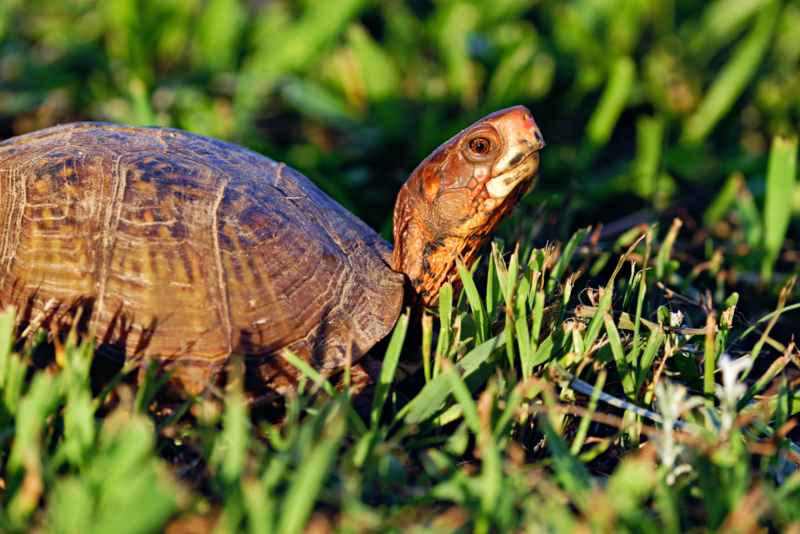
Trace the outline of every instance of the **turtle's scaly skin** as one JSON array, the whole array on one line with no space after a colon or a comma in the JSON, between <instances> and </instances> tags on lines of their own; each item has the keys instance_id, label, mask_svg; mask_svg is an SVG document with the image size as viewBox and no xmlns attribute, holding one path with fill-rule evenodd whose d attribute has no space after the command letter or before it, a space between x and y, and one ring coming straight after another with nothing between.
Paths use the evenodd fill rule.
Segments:
<instances>
[{"instance_id":1,"label":"turtle's scaly skin","mask_svg":"<svg viewBox=\"0 0 800 534\"><path fill-rule=\"evenodd\" d=\"M46 130L0 143L0 304L17 306L23 323L70 325L77 307L84 306L83 329L93 332L99 343L98 352L114 369L130 357L154 358L169 365L181 361L176 381L189 392L197 395L222 370L232 351L247 356L247 380L251 397L277 396L294 387L298 372L277 355L285 346L327 375L344 366L347 341L352 337L354 362L393 328L403 303L403 277L388 267L392 248L357 218L342 208L296 171L238 146L176 130L79 123Z\"/></svg>"},{"instance_id":2,"label":"turtle's scaly skin","mask_svg":"<svg viewBox=\"0 0 800 534\"><path fill-rule=\"evenodd\" d=\"M539 163L538 150L544 147L544 141L529 111L521 105L494 113L465 130L443 145L420 164L403 187L398 197L394 215L394 232L395 248L393 252L392 268L407 273L417 301L426 306L437 307L439 287L448 280L458 292L460 283L455 260L460 256L468 267L475 261L502 221L512 212L522 197L534 187Z\"/></svg>"},{"instance_id":3,"label":"turtle's scaly skin","mask_svg":"<svg viewBox=\"0 0 800 534\"><path fill-rule=\"evenodd\" d=\"M233 353L245 356L245 393L249 402L267 402L294 389L301 373L279 356L286 347L327 377L346 364L348 346L354 363L393 328L403 304L406 279L413 304L431 305L445 279L458 284L454 260L460 254L469 266L496 228L532 186L543 141L527 109L519 106L490 115L444 144L417 168L399 195L395 213L395 249L293 169L235 145L166 128L136 128L79 122L0 142L0 304L17 306L21 323L64 330L78 318L80 331L91 333L98 344L94 376L106 381L130 358L154 359L166 368L176 367L172 386L197 395L217 380Z\"/></svg>"}]
</instances>

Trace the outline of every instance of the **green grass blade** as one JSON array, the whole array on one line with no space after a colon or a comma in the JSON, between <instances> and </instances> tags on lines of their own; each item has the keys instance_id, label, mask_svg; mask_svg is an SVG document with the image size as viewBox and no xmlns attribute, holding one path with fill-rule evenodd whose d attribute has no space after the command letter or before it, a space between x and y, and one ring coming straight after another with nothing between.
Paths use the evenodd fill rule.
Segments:
<instances>
[{"instance_id":1,"label":"green grass blade","mask_svg":"<svg viewBox=\"0 0 800 534\"><path fill-rule=\"evenodd\" d=\"M225 400L225 408L222 419L223 430L219 437L221 443L219 444L224 450L222 457L220 469L220 477L228 487L238 486L244 469L244 465L251 432L251 427L249 410L243 401L242 391L244 378L241 357L233 357L230 362L228 380L229 387Z\"/></svg>"},{"instance_id":2,"label":"green grass blade","mask_svg":"<svg viewBox=\"0 0 800 534\"><path fill-rule=\"evenodd\" d=\"M573 328L571 331L571 335L573 343L572 346L572 351L578 354L583 354L585 351L585 346L583 338L578 328Z\"/></svg>"},{"instance_id":3,"label":"green grass blade","mask_svg":"<svg viewBox=\"0 0 800 534\"><path fill-rule=\"evenodd\" d=\"M426 383L430 381L432 377L431 374L432 370L431 365L431 355L433 327L433 317L426 312L423 312L423 316L421 320L422 337L423 372Z\"/></svg>"},{"instance_id":4,"label":"green grass blade","mask_svg":"<svg viewBox=\"0 0 800 534\"><path fill-rule=\"evenodd\" d=\"M470 304L477 327L477 344L481 344L489 338L489 327L488 318L481 299L472 277L460 258L457 258L456 263L458 271L466 293L469 299Z\"/></svg>"},{"instance_id":5,"label":"green grass blade","mask_svg":"<svg viewBox=\"0 0 800 534\"><path fill-rule=\"evenodd\" d=\"M530 355L530 351L527 324L527 307L525 301L520 298L521 289L517 284L519 277L519 243L508 262L508 271L505 282L504 294L506 298L506 306L510 313L506 321L506 346L510 369L515 367L515 349L514 338L517 338L517 345L519 349L521 362L527 363ZM525 339L519 339L519 335L524 331Z\"/></svg>"},{"instance_id":6,"label":"green grass blade","mask_svg":"<svg viewBox=\"0 0 800 534\"><path fill-rule=\"evenodd\" d=\"M787 306L779 310L777 310L766 315L754 323L741 334L731 343L731 347L735 345L742 339L752 332L760 325L772 319L776 314L779 315L788 311L800 308L800 303L788 306Z\"/></svg>"},{"instance_id":7,"label":"green grass blade","mask_svg":"<svg viewBox=\"0 0 800 534\"><path fill-rule=\"evenodd\" d=\"M402 409L398 413L395 418L395 424L401 420L408 424L420 424L436 415L442 409L452 393L452 386L448 377L444 374L440 374L427 384L423 388L418 395ZM462 378L474 392L494 371L494 366L499 358L505 342L505 333L503 332L475 348L460 359L457 365L463 371Z\"/></svg>"},{"instance_id":8,"label":"green grass blade","mask_svg":"<svg viewBox=\"0 0 800 534\"><path fill-rule=\"evenodd\" d=\"M553 456L555 474L557 479L581 509L586 503L587 493L591 487L591 477L582 462L570 452L569 448L564 440L558 433L545 414L539 414L538 421L542 426L547 439L547 444Z\"/></svg>"},{"instance_id":9,"label":"green grass blade","mask_svg":"<svg viewBox=\"0 0 800 534\"><path fill-rule=\"evenodd\" d=\"M641 389L659 350L663 344L666 337L662 331L658 329L652 329L640 361L638 365L638 372L636 375L636 380L635 391L637 395Z\"/></svg>"},{"instance_id":10,"label":"green grass blade","mask_svg":"<svg viewBox=\"0 0 800 534\"><path fill-rule=\"evenodd\" d=\"M225 69L235 61L238 46L242 36L242 32L247 16L243 5L233 0L211 0L206 4L202 14L198 20L195 32L195 41L209 67L219 71Z\"/></svg>"},{"instance_id":11,"label":"green grass blade","mask_svg":"<svg viewBox=\"0 0 800 534\"><path fill-rule=\"evenodd\" d=\"M723 305L718 312L720 316L719 329L715 343L715 358L718 360L722 356L726 346L728 336L733 323L733 319L739 299L739 293L732 293L725 301Z\"/></svg>"},{"instance_id":12,"label":"green grass blade","mask_svg":"<svg viewBox=\"0 0 800 534\"><path fill-rule=\"evenodd\" d=\"M319 384L325 392L333 398L338 399L339 394L329 382L323 378L321 374L309 364L301 359L288 349L285 349L281 355L285 359L296 368L301 371L301 373L315 384Z\"/></svg>"},{"instance_id":13,"label":"green grass blade","mask_svg":"<svg viewBox=\"0 0 800 534\"><path fill-rule=\"evenodd\" d=\"M538 350L540 339L544 308L545 298L544 290L538 290L535 294L534 298L533 319L533 323L531 335L531 346L533 350Z\"/></svg>"},{"instance_id":14,"label":"green grass blade","mask_svg":"<svg viewBox=\"0 0 800 534\"><path fill-rule=\"evenodd\" d=\"M795 274L780 291L776 312L770 320L761 336L755 344L751 352L751 357L755 361L758 357L763 346L769 336L769 334L784 310L787 298L791 293L795 283L796 276ZM749 372L744 372L743 381L747 376Z\"/></svg>"},{"instance_id":15,"label":"green grass blade","mask_svg":"<svg viewBox=\"0 0 800 534\"><path fill-rule=\"evenodd\" d=\"M752 193L743 180L742 185L736 199L736 207L742 219L742 224L745 235L746 242L750 247L757 248L762 244L763 234L763 222Z\"/></svg>"},{"instance_id":16,"label":"green grass blade","mask_svg":"<svg viewBox=\"0 0 800 534\"><path fill-rule=\"evenodd\" d=\"M483 515L489 515L494 511L497 499L501 490L503 474L501 461L493 433L488 425L483 422L479 414L476 403L469 388L452 368L448 373L456 400L462 408L465 420L474 434L477 442L480 446L481 452L481 473L480 498Z\"/></svg>"},{"instance_id":17,"label":"green grass blade","mask_svg":"<svg viewBox=\"0 0 800 534\"><path fill-rule=\"evenodd\" d=\"M565 348L569 346L569 341L572 341L572 336L566 334L563 325L559 325L555 331L542 342L538 349L533 355L529 364L528 375L532 374L532 369L537 366L547 363L555 359Z\"/></svg>"},{"instance_id":18,"label":"green grass blade","mask_svg":"<svg viewBox=\"0 0 800 534\"><path fill-rule=\"evenodd\" d=\"M301 373L315 384L320 384L325 392L334 399L338 399L340 395L329 381L324 379L317 371L306 362L302 360L288 349L284 349L281 356L298 369ZM347 405L347 412L348 420L358 432L360 436L367 432L367 429L360 417L356 413L351 406Z\"/></svg>"},{"instance_id":19,"label":"green grass blade","mask_svg":"<svg viewBox=\"0 0 800 534\"><path fill-rule=\"evenodd\" d=\"M605 290L601 290L600 299L594 317L591 321L584 337L584 344L586 351L591 350L603 325L603 320L601 319L606 311L610 309L611 301L613 296L613 292L611 288L607 287Z\"/></svg>"},{"instance_id":20,"label":"green grass blade","mask_svg":"<svg viewBox=\"0 0 800 534\"><path fill-rule=\"evenodd\" d=\"M631 360L638 368L639 346L639 336L642 319L641 317L643 304L647 288L647 273L651 250L651 245L654 228L652 227L646 231L646 245L645 254L641 276L639 283L639 292L637 300L636 309L633 338L633 344L631 356ZM642 374L647 373L643 369L639 369L636 374Z\"/></svg>"},{"instance_id":21,"label":"green grass blade","mask_svg":"<svg viewBox=\"0 0 800 534\"><path fill-rule=\"evenodd\" d=\"M248 530L249 534L271 534L274 530L275 499L270 499L262 482L256 478L250 478L242 482L242 489L248 525Z\"/></svg>"},{"instance_id":22,"label":"green grass blade","mask_svg":"<svg viewBox=\"0 0 800 534\"><path fill-rule=\"evenodd\" d=\"M374 430L378 426L385 402L388 397L390 389L394 379L395 374L402 350L408 327L410 311L401 315L395 327L382 365L378 383L376 387L371 414L371 426Z\"/></svg>"},{"instance_id":23,"label":"green grass blade","mask_svg":"<svg viewBox=\"0 0 800 534\"><path fill-rule=\"evenodd\" d=\"M612 318L610 314L606 312L603 317L607 333L616 365L622 381L622 385L626 396L630 402L635 402L635 383L623 349L620 337Z\"/></svg>"},{"instance_id":24,"label":"green grass blade","mask_svg":"<svg viewBox=\"0 0 800 534\"><path fill-rule=\"evenodd\" d=\"M635 267L635 263L632 263L630 277L624 293L622 309L627 312L629 312L630 299L636 286L640 280L639 273L637 273Z\"/></svg>"},{"instance_id":25,"label":"green grass blade","mask_svg":"<svg viewBox=\"0 0 800 534\"><path fill-rule=\"evenodd\" d=\"M492 321L499 312L499 305L501 301L502 295L500 287L500 282L495 264L496 260L496 255L499 254L496 243L492 242L492 252L488 267L486 295L486 308L489 321Z\"/></svg>"},{"instance_id":26,"label":"green grass blade","mask_svg":"<svg viewBox=\"0 0 800 534\"><path fill-rule=\"evenodd\" d=\"M737 404L737 411L742 411L760 390L764 389L788 364L792 359L792 352L788 352L773 362L767 370L747 391L742 397Z\"/></svg>"},{"instance_id":27,"label":"green grass blade","mask_svg":"<svg viewBox=\"0 0 800 534\"><path fill-rule=\"evenodd\" d=\"M5 390L5 384L9 358L12 348L14 328L15 311L13 307L8 307L0 313L0 391Z\"/></svg>"},{"instance_id":28,"label":"green grass blade","mask_svg":"<svg viewBox=\"0 0 800 534\"><path fill-rule=\"evenodd\" d=\"M318 442L314 445L309 454L305 456L292 476L281 507L281 511L276 530L277 534L298 534L303 531L311 514L318 495L326 479L333 468L346 428L341 412L343 408L344 399L340 399L334 408L331 420L325 425Z\"/></svg>"},{"instance_id":29,"label":"green grass blade","mask_svg":"<svg viewBox=\"0 0 800 534\"><path fill-rule=\"evenodd\" d=\"M786 375L784 372L780 379L780 388L777 397L777 408L775 413L774 428L779 429L787 422L789 415L788 384ZM783 449L786 449L790 442L786 437L781 437L776 445L776 453L770 458L769 463L774 472L778 471Z\"/></svg>"},{"instance_id":30,"label":"green grass blade","mask_svg":"<svg viewBox=\"0 0 800 534\"><path fill-rule=\"evenodd\" d=\"M570 454L577 456L580 452L588 433L589 427L592 421L591 417L587 415L582 418L570 449ZM589 413L594 413L597 407L600 395L605 384L606 376L606 372L604 368L598 374L587 408Z\"/></svg>"},{"instance_id":31,"label":"green grass blade","mask_svg":"<svg viewBox=\"0 0 800 534\"><path fill-rule=\"evenodd\" d=\"M400 75L393 59L379 43L372 39L366 28L359 24L352 24L349 28L347 34L347 41L357 56L361 64L365 85L370 98L374 102L380 102L394 97L400 86Z\"/></svg>"},{"instance_id":32,"label":"green grass blade","mask_svg":"<svg viewBox=\"0 0 800 534\"><path fill-rule=\"evenodd\" d=\"M557 316L555 324L560 324L563 322L565 313L566 313L569 303L571 299L574 283L576 276L572 274L567 280L563 288L563 293L560 300L558 316Z\"/></svg>"},{"instance_id":33,"label":"green grass blade","mask_svg":"<svg viewBox=\"0 0 800 534\"><path fill-rule=\"evenodd\" d=\"M571 237L558 260L548 281L546 292L549 294L555 287L556 282L559 282L564 274L577 248L591 230L591 226L579 230Z\"/></svg>"},{"instance_id":34,"label":"green grass blade","mask_svg":"<svg viewBox=\"0 0 800 534\"><path fill-rule=\"evenodd\" d=\"M450 351L450 345L452 341L452 330L453 292L451 284L447 282L440 287L439 296L439 307L440 329L439 337L436 350L434 368L432 375L433 379L439 374L441 367L441 361Z\"/></svg>"},{"instance_id":35,"label":"green grass blade","mask_svg":"<svg viewBox=\"0 0 800 534\"><path fill-rule=\"evenodd\" d=\"M745 30L747 24L770 0L717 0L704 4L704 10L702 16L702 24L687 42L687 50L691 56L700 56L704 62L718 51L720 47L729 44Z\"/></svg>"},{"instance_id":36,"label":"green grass blade","mask_svg":"<svg viewBox=\"0 0 800 534\"><path fill-rule=\"evenodd\" d=\"M764 210L764 245L767 254L763 261L761 270L762 280L769 282L772 276L774 265L778 258L785 239L791 216L791 210L792 194L797 177L797 167L798 137L784 138L776 135L770 152L767 173L767 180Z\"/></svg>"},{"instance_id":37,"label":"green grass blade","mask_svg":"<svg viewBox=\"0 0 800 534\"><path fill-rule=\"evenodd\" d=\"M769 45L781 5L780 0L772 0L768 5L760 9L754 26L740 47L731 57L714 80L704 96L696 112L686 120L681 142L690 146L698 146L732 107L751 79L760 65Z\"/></svg>"},{"instance_id":38,"label":"green grass blade","mask_svg":"<svg viewBox=\"0 0 800 534\"><path fill-rule=\"evenodd\" d=\"M18 414L20 403L26 383L25 379L28 369L27 363L13 353L7 360L5 382L0 390L1 395L0 398L0 433L11 422L12 418Z\"/></svg>"},{"instance_id":39,"label":"green grass blade","mask_svg":"<svg viewBox=\"0 0 800 534\"><path fill-rule=\"evenodd\" d=\"M636 77L636 67L634 61L629 56L621 56L613 63L608 77L608 81L597 106L587 124L586 129L587 138L596 145L604 145L610 138L613 130L626 104Z\"/></svg>"},{"instance_id":40,"label":"green grass blade","mask_svg":"<svg viewBox=\"0 0 800 534\"><path fill-rule=\"evenodd\" d=\"M709 226L721 220L728 212L735 203L740 190L744 183L744 177L740 171L732 173L708 208L706 210L703 216L703 222L705 226Z\"/></svg>"},{"instance_id":41,"label":"green grass blade","mask_svg":"<svg viewBox=\"0 0 800 534\"><path fill-rule=\"evenodd\" d=\"M514 325L517 342L517 346L519 350L521 367L524 373L528 368L532 350L531 345L531 337L528 325L528 319L529 309L527 299L529 292L531 281L530 276L523 276L516 291L513 303L514 307Z\"/></svg>"},{"instance_id":42,"label":"green grass blade","mask_svg":"<svg viewBox=\"0 0 800 534\"><path fill-rule=\"evenodd\" d=\"M512 297L509 291L509 268L502 254L502 251L498 249L497 244L493 242L492 259L495 275L497 276L501 294L504 302L509 303ZM499 303L500 297L499 295L495 297Z\"/></svg>"},{"instance_id":43,"label":"green grass blade","mask_svg":"<svg viewBox=\"0 0 800 534\"><path fill-rule=\"evenodd\" d=\"M480 418L475 401L472 397L472 393L455 370L451 368L445 375L450 382L451 389L456 400L461 406L464 419L476 437L480 437L483 431Z\"/></svg>"},{"instance_id":44,"label":"green grass blade","mask_svg":"<svg viewBox=\"0 0 800 534\"><path fill-rule=\"evenodd\" d=\"M513 422L517 415L517 411L521 404L528 399L532 399L541 392L541 385L532 386L529 382L521 381L516 385L507 399L505 408L495 424L493 432L497 441L502 440L504 436L507 436Z\"/></svg>"},{"instance_id":45,"label":"green grass blade","mask_svg":"<svg viewBox=\"0 0 800 534\"><path fill-rule=\"evenodd\" d=\"M668 262L670 258L673 246L679 230L683 223L680 219L675 218L658 252L656 264L656 280L663 280L664 276L668 273Z\"/></svg>"},{"instance_id":46,"label":"green grass blade","mask_svg":"<svg viewBox=\"0 0 800 534\"><path fill-rule=\"evenodd\" d=\"M511 307L511 302L515 297L514 291L517 286L519 275L520 266L519 263L519 245L517 245L509 260L508 267L508 275L506 279L506 292L507 298L506 302L507 306Z\"/></svg>"},{"instance_id":47,"label":"green grass blade","mask_svg":"<svg viewBox=\"0 0 800 534\"><path fill-rule=\"evenodd\" d=\"M661 168L663 161L662 152L664 148L665 124L663 117L659 115L653 116L641 115L636 122L636 157L631 166L631 172L634 192L639 196L645 199L652 199L657 206L664 202L654 195L660 191L665 192L669 177L662 175Z\"/></svg>"}]
</instances>

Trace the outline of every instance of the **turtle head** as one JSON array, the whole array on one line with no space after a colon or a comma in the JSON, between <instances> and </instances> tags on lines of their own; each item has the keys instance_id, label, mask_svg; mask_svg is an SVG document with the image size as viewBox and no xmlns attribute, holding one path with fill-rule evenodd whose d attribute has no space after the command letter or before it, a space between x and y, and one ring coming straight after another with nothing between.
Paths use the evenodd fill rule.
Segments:
<instances>
[{"instance_id":1,"label":"turtle head","mask_svg":"<svg viewBox=\"0 0 800 534\"><path fill-rule=\"evenodd\" d=\"M392 259L392 267L407 274L414 291L424 305L433 305L441 285L449 280L455 285L459 284L455 261L460 256L468 266L474 261L499 225L513 210L521 198L534 187L539 164L539 150L545 146L543 138L529 110L520 105L488 115L442 145L418 166L400 192L394 213L394 230L395 248Z\"/></svg>"},{"instance_id":2,"label":"turtle head","mask_svg":"<svg viewBox=\"0 0 800 534\"><path fill-rule=\"evenodd\" d=\"M519 191L524 195L532 188L539 162L538 151L545 146L542 136L529 111L524 106L517 106L490 115L463 131L440 147L417 168L409 180L419 182L427 199L432 205L441 204L440 209L453 210L453 197L460 197L462 216L491 211L500 206L512 192Z\"/></svg>"}]
</instances>

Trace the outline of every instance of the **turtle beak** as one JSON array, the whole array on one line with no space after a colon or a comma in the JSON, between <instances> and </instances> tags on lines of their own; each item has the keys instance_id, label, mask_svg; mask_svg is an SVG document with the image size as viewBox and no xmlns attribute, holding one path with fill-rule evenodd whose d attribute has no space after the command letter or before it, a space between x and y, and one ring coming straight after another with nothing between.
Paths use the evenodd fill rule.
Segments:
<instances>
[{"instance_id":1,"label":"turtle beak","mask_svg":"<svg viewBox=\"0 0 800 534\"><path fill-rule=\"evenodd\" d=\"M516 126L520 135L526 135L530 138L532 136L534 141L532 143L537 151L544 148L546 144L541 133L532 116L527 109L523 108L527 113L524 112L518 123L514 123L510 126Z\"/></svg>"},{"instance_id":2,"label":"turtle beak","mask_svg":"<svg viewBox=\"0 0 800 534\"><path fill-rule=\"evenodd\" d=\"M506 173L530 157L532 153L544 148L545 144L543 137L529 110L521 105L509 110L497 127L505 142L504 153L495 163L492 174L498 175Z\"/></svg>"},{"instance_id":3,"label":"turtle beak","mask_svg":"<svg viewBox=\"0 0 800 534\"><path fill-rule=\"evenodd\" d=\"M546 144L541 133L538 128L539 127L535 125L535 121L534 124L534 134L538 141L538 145L537 150L539 150L543 149L546 145Z\"/></svg>"}]
</instances>

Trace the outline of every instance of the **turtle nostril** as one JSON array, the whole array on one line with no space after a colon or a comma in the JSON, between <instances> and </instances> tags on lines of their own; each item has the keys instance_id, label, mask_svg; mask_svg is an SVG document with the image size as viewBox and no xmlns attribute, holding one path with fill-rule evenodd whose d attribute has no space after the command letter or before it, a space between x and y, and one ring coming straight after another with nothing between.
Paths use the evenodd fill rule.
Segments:
<instances>
[{"instance_id":1,"label":"turtle nostril","mask_svg":"<svg viewBox=\"0 0 800 534\"><path fill-rule=\"evenodd\" d=\"M525 153L524 152L520 152L516 156L515 155L509 163L509 167L513 167L517 165L525 157Z\"/></svg>"}]
</instances>

